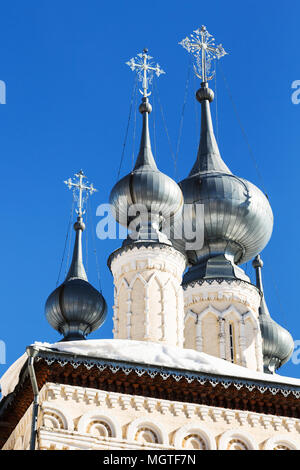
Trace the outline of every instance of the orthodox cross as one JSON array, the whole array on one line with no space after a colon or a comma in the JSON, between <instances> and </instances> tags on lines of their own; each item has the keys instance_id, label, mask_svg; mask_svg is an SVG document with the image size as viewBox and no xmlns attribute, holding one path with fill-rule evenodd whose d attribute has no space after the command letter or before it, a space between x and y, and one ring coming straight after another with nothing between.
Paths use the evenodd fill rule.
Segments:
<instances>
[{"instance_id":1,"label":"orthodox cross","mask_svg":"<svg viewBox=\"0 0 300 470\"><path fill-rule=\"evenodd\" d=\"M139 81L141 81L143 90L139 90L141 94L145 97L150 96L151 92L148 93L148 88L152 81L154 72L159 78L160 75L165 73L161 68L158 63L154 66L153 62L151 62L152 56L147 55L148 49L144 49L142 53L137 54L137 57L130 59L126 64L130 67L132 71L136 71L138 76Z\"/></svg>"},{"instance_id":2,"label":"orthodox cross","mask_svg":"<svg viewBox=\"0 0 300 470\"><path fill-rule=\"evenodd\" d=\"M211 71L211 66L212 60L220 58L227 54L222 45L223 44L216 45L214 37L208 32L205 26L200 27L202 28L194 31L190 36L182 40L179 44L183 46L188 52L193 54L196 59L196 65L194 65L194 69L197 76L204 82L212 79L215 73Z\"/></svg>"},{"instance_id":3,"label":"orthodox cross","mask_svg":"<svg viewBox=\"0 0 300 470\"><path fill-rule=\"evenodd\" d=\"M94 188L92 183L89 187L88 184L83 184L83 181L86 177L81 169L80 172L74 175L78 180L69 178L68 180L63 182L68 186L68 188L73 190L73 196L77 203L77 207L76 212L79 218L86 212L83 209L84 202L87 200L89 194L91 195L98 190Z\"/></svg>"}]
</instances>

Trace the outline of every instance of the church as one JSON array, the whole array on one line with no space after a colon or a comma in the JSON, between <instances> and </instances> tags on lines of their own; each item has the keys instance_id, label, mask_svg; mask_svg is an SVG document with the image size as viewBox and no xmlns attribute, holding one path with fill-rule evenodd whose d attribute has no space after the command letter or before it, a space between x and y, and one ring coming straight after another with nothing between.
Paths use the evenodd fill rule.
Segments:
<instances>
[{"instance_id":1,"label":"church","mask_svg":"<svg viewBox=\"0 0 300 470\"><path fill-rule=\"evenodd\" d=\"M220 153L214 132L210 107L215 95L209 84L213 74L212 62L227 54L203 26L179 43L194 57L194 71L201 83L195 97L201 107L201 126L198 151L194 164L187 168L187 176L178 183L159 170L152 152L149 122L152 109L149 89L152 77L164 73L158 64L154 64L146 49L128 62L141 84L141 103L139 107L142 123L140 146L133 170L111 187L110 202L116 221L129 229L128 236L119 248L110 255L107 264L114 281L113 339L90 340L86 337L101 326L110 312L103 295L89 283L84 265L82 239L85 229L84 200L95 191L81 171L65 183L76 193L77 202L73 256L66 278L49 296L45 305L45 318L60 336L55 344L37 342L27 346L26 351L6 372L0 380L2 398L0 402L0 446L2 450L294 450L300 450L300 379L278 375L277 370L290 359L295 346L291 334L273 319L268 309L263 287L263 261L260 254L270 240L273 227L273 213L267 197L259 188L242 177L233 174ZM241 266L251 260L257 281L253 283ZM190 226L196 240L192 242L184 229Z\"/></svg>"}]
</instances>

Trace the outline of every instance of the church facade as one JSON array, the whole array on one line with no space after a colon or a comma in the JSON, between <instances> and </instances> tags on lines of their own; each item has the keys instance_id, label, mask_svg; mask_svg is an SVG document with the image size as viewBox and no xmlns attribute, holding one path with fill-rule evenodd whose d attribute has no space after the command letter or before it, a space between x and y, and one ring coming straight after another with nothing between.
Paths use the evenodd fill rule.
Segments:
<instances>
[{"instance_id":1,"label":"church facade","mask_svg":"<svg viewBox=\"0 0 300 470\"><path fill-rule=\"evenodd\" d=\"M250 182L233 174L222 158L215 138L210 109L214 94L208 85L212 61L226 54L222 46L216 46L211 36L203 26L180 44L196 56L195 73L202 81L196 97L201 106L201 133L197 158L188 176L178 184L158 169L152 152L149 128L151 74L162 75L163 69L151 62L146 50L127 63L142 82L142 101L139 108L143 121L140 148L133 170L117 182L111 191L110 200L117 222L129 227L137 216L127 208L138 207L139 216L134 238L131 233L119 248L109 256L108 265L114 279L113 340L87 340L86 336L101 326L107 314L105 298L88 281L84 267L81 240L84 229L83 193L93 193L94 188L85 183L83 172L77 173L77 181L67 180L68 187L78 191L77 219L74 225L76 236L72 262L66 279L47 299L45 311L47 320L64 338L56 344L36 343L28 347L25 354L1 378L2 398L0 405L0 445L3 450L19 449L64 450L84 449L213 450L300 450L300 380L279 375L275 372L290 358L293 351L293 340L290 333L272 319L265 300L262 279L263 264L260 254L270 239L273 226L273 211L265 194ZM188 244L182 229L184 224L203 231L203 244ZM256 275L255 286L240 266L251 259ZM197 205L203 206L203 217L199 220ZM163 228L171 222L172 230L168 233ZM185 215L183 206L188 205L190 210Z\"/></svg>"}]
</instances>

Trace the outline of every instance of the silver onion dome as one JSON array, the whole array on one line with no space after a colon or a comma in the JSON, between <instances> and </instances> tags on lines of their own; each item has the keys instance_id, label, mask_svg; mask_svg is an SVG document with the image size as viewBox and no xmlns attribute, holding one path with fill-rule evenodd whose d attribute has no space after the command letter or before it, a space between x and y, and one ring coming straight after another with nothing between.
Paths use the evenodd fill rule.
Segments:
<instances>
[{"instance_id":1,"label":"silver onion dome","mask_svg":"<svg viewBox=\"0 0 300 470\"><path fill-rule=\"evenodd\" d=\"M160 171L158 169L152 153L149 131L148 116L152 109L147 97L143 96L139 110L143 116L143 126L139 153L133 170L119 181L116 184L113 188L110 195L110 204L114 206L116 220L121 224L128 227L131 222L135 220L137 211L139 215L139 224L137 224L136 241L148 240L169 243L168 238L161 231L162 225L168 220L176 217L181 211L183 203L183 198L181 190L175 181Z\"/></svg>"},{"instance_id":2,"label":"silver onion dome","mask_svg":"<svg viewBox=\"0 0 300 470\"><path fill-rule=\"evenodd\" d=\"M88 281L82 259L82 245L81 240L82 236L82 232L86 227L79 216L74 226L76 236L72 261L69 271L64 282L51 293L46 302L45 313L47 319L51 326L64 336L62 341L84 340L87 335L100 327L106 318L107 310L106 302L102 294L91 285Z\"/></svg>"},{"instance_id":3,"label":"silver onion dome","mask_svg":"<svg viewBox=\"0 0 300 470\"><path fill-rule=\"evenodd\" d=\"M256 284L261 293L261 304L259 310L259 320L262 339L264 370L267 373L273 373L285 363L289 360L293 352L294 346L293 338L288 331L273 320L270 315L264 296L261 273L261 269L263 266L263 262L258 254L253 261L253 266L256 272Z\"/></svg>"},{"instance_id":4,"label":"silver onion dome","mask_svg":"<svg viewBox=\"0 0 300 470\"><path fill-rule=\"evenodd\" d=\"M235 265L244 263L251 259L263 249L270 239L273 227L273 214L267 198L255 185L233 174L222 159L214 134L210 110L210 103L214 98L214 92L208 88L207 82L203 82L195 97L201 104L201 137L196 161L188 177L179 183L183 193L185 204L190 204L192 209L184 219L184 223L190 223L194 231L203 230L202 223L204 224L204 244L198 249L186 251L189 262L192 266L185 276L184 283L188 283L194 280L205 277L235 277L247 279L242 270ZM196 220L196 204L202 204L204 208L204 220ZM183 242L180 249L184 247Z\"/></svg>"}]
</instances>

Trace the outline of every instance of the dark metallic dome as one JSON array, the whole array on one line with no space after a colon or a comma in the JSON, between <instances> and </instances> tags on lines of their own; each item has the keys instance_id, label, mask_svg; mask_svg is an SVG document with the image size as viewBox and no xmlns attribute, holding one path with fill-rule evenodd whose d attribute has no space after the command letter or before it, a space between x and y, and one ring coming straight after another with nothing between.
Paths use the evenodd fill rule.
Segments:
<instances>
[{"instance_id":1,"label":"dark metallic dome","mask_svg":"<svg viewBox=\"0 0 300 470\"><path fill-rule=\"evenodd\" d=\"M116 212L115 214L117 221L123 225L128 226L132 220L136 217L135 213L131 214L127 211L135 205L141 205L141 219L148 218L149 213L159 228L163 221L175 216L180 212L183 202L182 192L176 182L166 175L158 170L152 153L149 133L148 120L148 115L151 111L151 106L148 101L148 99L144 97L139 111L143 114L143 128L139 153L133 171L118 181L111 191L110 198L110 202L114 207Z\"/></svg>"},{"instance_id":2,"label":"dark metallic dome","mask_svg":"<svg viewBox=\"0 0 300 470\"><path fill-rule=\"evenodd\" d=\"M242 264L251 259L265 247L271 236L273 225L273 214L267 198L256 186L242 178L233 175L221 157L217 143L214 135L209 103L213 100L213 92L207 87L207 83L202 83L201 88L196 95L201 104L201 137L196 161L188 177L179 183L183 193L185 204L191 204L193 208L190 214L188 222L192 225L194 230L199 230L196 225L204 223L204 245L195 250L187 250L187 254L190 264L195 265L216 256L222 256L235 264ZM195 208L197 204L204 204L204 221L197 220Z\"/></svg>"},{"instance_id":3,"label":"dark metallic dome","mask_svg":"<svg viewBox=\"0 0 300 470\"><path fill-rule=\"evenodd\" d=\"M289 360L293 352L294 346L293 338L287 330L274 321L271 317L265 301L261 275L261 270L263 263L259 255L254 260L252 264L256 271L256 283L262 295L261 304L259 310L259 318L262 340L264 367L264 371L268 373L273 373L285 363Z\"/></svg>"},{"instance_id":4,"label":"dark metallic dome","mask_svg":"<svg viewBox=\"0 0 300 470\"><path fill-rule=\"evenodd\" d=\"M101 326L106 317L107 311L107 306L102 294L95 289L88 281L82 260L82 254L81 237L84 224L79 216L77 221L74 226L76 233L76 237L72 262L71 266L65 281L48 297L45 308L46 317L51 326L64 336L63 341L82 340L87 335Z\"/></svg>"}]
</instances>

